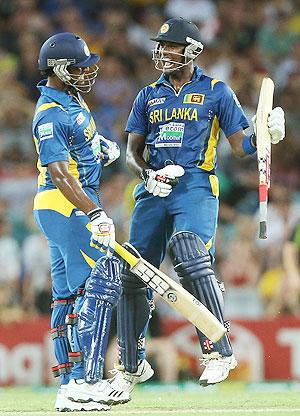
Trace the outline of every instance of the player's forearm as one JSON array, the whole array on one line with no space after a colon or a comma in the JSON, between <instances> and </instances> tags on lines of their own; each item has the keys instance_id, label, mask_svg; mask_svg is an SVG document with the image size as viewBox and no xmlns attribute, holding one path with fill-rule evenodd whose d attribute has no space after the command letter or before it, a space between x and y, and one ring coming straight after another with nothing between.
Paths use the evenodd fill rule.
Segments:
<instances>
[{"instance_id":1,"label":"player's forearm","mask_svg":"<svg viewBox=\"0 0 300 416\"><path fill-rule=\"evenodd\" d=\"M145 169L149 169L149 167L142 157L141 157L136 154L128 153L127 151L126 160L127 166L128 166L130 170L134 172L137 176L141 177L142 171Z\"/></svg>"},{"instance_id":2,"label":"player's forearm","mask_svg":"<svg viewBox=\"0 0 300 416\"><path fill-rule=\"evenodd\" d=\"M48 169L53 183L72 204L84 212L87 213L94 209L99 208L87 195L82 188L78 180L70 173L69 169L69 165L67 161L61 161L48 164Z\"/></svg>"},{"instance_id":3,"label":"player's forearm","mask_svg":"<svg viewBox=\"0 0 300 416\"><path fill-rule=\"evenodd\" d=\"M69 176L65 176L52 178L55 185L70 202L75 206L84 212L87 213L98 207L87 195L81 187L76 179L71 175Z\"/></svg>"},{"instance_id":4,"label":"player's forearm","mask_svg":"<svg viewBox=\"0 0 300 416\"><path fill-rule=\"evenodd\" d=\"M127 146L126 157L126 162L130 170L132 170L137 176L141 177L141 174L144 169L149 169L149 167L145 161L143 156L145 147L145 138L143 135L135 133L129 133Z\"/></svg>"}]
</instances>

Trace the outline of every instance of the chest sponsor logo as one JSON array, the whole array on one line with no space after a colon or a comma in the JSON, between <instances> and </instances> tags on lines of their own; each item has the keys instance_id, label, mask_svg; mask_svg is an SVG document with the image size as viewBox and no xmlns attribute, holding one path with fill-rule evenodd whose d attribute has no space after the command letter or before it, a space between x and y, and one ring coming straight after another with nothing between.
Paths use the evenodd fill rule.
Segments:
<instances>
[{"instance_id":1,"label":"chest sponsor logo","mask_svg":"<svg viewBox=\"0 0 300 416\"><path fill-rule=\"evenodd\" d=\"M181 147L184 134L185 124L183 123L170 122L170 123L159 126L159 132L157 140L156 138L155 146L156 148L161 147Z\"/></svg>"},{"instance_id":2,"label":"chest sponsor logo","mask_svg":"<svg viewBox=\"0 0 300 416\"><path fill-rule=\"evenodd\" d=\"M85 118L86 118L82 112L80 112L76 118L76 122L79 126L80 125L84 122Z\"/></svg>"},{"instance_id":3,"label":"chest sponsor logo","mask_svg":"<svg viewBox=\"0 0 300 416\"><path fill-rule=\"evenodd\" d=\"M165 97L160 97L162 98L156 98L149 101L148 102L148 106L152 106L161 104L165 104L164 103L166 99Z\"/></svg>"},{"instance_id":4,"label":"chest sponsor logo","mask_svg":"<svg viewBox=\"0 0 300 416\"><path fill-rule=\"evenodd\" d=\"M53 124L51 121L50 123L46 123L39 126L38 127L38 134L40 141L46 140L54 137L53 130Z\"/></svg>"},{"instance_id":5,"label":"chest sponsor logo","mask_svg":"<svg viewBox=\"0 0 300 416\"><path fill-rule=\"evenodd\" d=\"M183 101L183 103L187 103L194 104L202 105L204 104L204 100L205 94L185 94Z\"/></svg>"}]
</instances>

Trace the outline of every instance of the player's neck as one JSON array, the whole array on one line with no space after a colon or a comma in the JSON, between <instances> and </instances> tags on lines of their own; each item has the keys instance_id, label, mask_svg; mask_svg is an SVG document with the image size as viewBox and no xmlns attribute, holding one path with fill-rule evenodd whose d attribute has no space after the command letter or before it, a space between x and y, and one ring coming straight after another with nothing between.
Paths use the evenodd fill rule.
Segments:
<instances>
[{"instance_id":1,"label":"player's neck","mask_svg":"<svg viewBox=\"0 0 300 416\"><path fill-rule=\"evenodd\" d=\"M179 91L182 86L191 80L194 72L194 67L192 66L186 66L177 71L175 71L169 75L169 81L172 85L175 90L175 91Z\"/></svg>"}]
</instances>

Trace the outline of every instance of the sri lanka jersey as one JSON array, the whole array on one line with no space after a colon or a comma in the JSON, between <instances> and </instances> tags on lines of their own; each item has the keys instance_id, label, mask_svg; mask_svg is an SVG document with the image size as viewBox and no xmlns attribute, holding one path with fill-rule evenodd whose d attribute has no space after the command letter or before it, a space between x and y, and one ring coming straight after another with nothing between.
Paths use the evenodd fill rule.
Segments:
<instances>
[{"instance_id":1,"label":"sri lanka jersey","mask_svg":"<svg viewBox=\"0 0 300 416\"><path fill-rule=\"evenodd\" d=\"M248 127L248 122L239 102L233 91L225 83L204 75L200 67L196 67L192 79L181 87L180 91L176 92L166 77L162 75L157 82L143 88L136 97L126 125L126 131L140 134L145 136L146 152L146 160L151 168L158 169L165 167L165 162L169 161L187 168L197 167L202 170L214 173L217 161L216 149L218 144L220 128L227 137Z\"/></svg>"},{"instance_id":2,"label":"sri lanka jersey","mask_svg":"<svg viewBox=\"0 0 300 416\"><path fill-rule=\"evenodd\" d=\"M80 95L76 98L63 91L52 88L46 86L46 79L37 84L41 94L37 104L32 127L38 158L37 166L39 171L38 186L38 194L35 200L35 209L47 208L54 209L60 212L65 211L69 214L72 207L53 183L47 167L51 162L65 161L69 162L69 171L79 182L83 188L98 189L101 173L101 146L95 123L89 109ZM66 211L63 206L71 208Z\"/></svg>"}]
</instances>

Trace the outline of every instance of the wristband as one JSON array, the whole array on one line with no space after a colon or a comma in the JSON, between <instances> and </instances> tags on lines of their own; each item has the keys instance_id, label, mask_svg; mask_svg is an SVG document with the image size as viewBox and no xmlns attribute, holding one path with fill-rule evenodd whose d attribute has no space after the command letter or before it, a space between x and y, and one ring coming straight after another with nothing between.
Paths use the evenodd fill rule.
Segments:
<instances>
[{"instance_id":1,"label":"wristband","mask_svg":"<svg viewBox=\"0 0 300 416\"><path fill-rule=\"evenodd\" d=\"M97 208L95 209L94 209L88 212L87 215L89 217L90 221L92 221L96 218L100 217L103 211L101 208Z\"/></svg>"},{"instance_id":2,"label":"wristband","mask_svg":"<svg viewBox=\"0 0 300 416\"><path fill-rule=\"evenodd\" d=\"M249 154L250 155L255 153L257 149L256 146L256 136L254 133L250 136L245 136L243 139L242 146L245 154Z\"/></svg>"}]
</instances>

